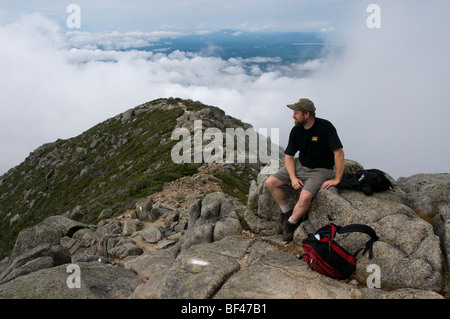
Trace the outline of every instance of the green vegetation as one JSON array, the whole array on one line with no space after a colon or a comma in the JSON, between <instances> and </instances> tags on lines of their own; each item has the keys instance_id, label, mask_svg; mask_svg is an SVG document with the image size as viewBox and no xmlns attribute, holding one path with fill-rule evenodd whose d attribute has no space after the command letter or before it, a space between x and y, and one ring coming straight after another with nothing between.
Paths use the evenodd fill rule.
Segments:
<instances>
[{"instance_id":1,"label":"green vegetation","mask_svg":"<svg viewBox=\"0 0 450 319\"><path fill-rule=\"evenodd\" d=\"M238 199L238 200L244 204L247 204L248 200L248 194L251 182L254 177L251 172L234 171L230 172L216 172L212 175L222 181L221 189L222 187L223 192Z\"/></svg>"}]
</instances>

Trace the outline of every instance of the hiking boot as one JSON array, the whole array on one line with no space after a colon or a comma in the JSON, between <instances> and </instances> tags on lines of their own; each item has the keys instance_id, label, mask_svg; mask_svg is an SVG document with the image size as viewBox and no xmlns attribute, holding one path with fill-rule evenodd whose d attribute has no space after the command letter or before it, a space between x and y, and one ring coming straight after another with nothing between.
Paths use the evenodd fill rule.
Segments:
<instances>
[{"instance_id":1,"label":"hiking boot","mask_svg":"<svg viewBox=\"0 0 450 319\"><path fill-rule=\"evenodd\" d=\"M282 240L283 238L283 241L289 241L289 242L293 240L293 236L296 229L299 226L300 222L293 224L288 221L286 221L284 225Z\"/></svg>"},{"instance_id":2,"label":"hiking boot","mask_svg":"<svg viewBox=\"0 0 450 319\"><path fill-rule=\"evenodd\" d=\"M289 219L293 212L293 209L292 209L285 213L280 213L280 221L277 232L279 233L277 234L282 234L284 229L284 226L287 220Z\"/></svg>"}]
</instances>

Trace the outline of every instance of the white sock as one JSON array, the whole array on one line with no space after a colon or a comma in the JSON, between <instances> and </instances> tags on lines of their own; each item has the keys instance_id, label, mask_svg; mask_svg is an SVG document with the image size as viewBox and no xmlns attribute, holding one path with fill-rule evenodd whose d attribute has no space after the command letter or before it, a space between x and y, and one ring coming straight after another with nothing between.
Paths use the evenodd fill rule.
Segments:
<instances>
[{"instance_id":1,"label":"white sock","mask_svg":"<svg viewBox=\"0 0 450 319\"><path fill-rule=\"evenodd\" d=\"M286 213L290 211L291 210L291 206L289 204L285 204L283 205L279 205L282 212L282 213Z\"/></svg>"},{"instance_id":2,"label":"white sock","mask_svg":"<svg viewBox=\"0 0 450 319\"><path fill-rule=\"evenodd\" d=\"M293 216L289 217L289 220L288 218L289 223L293 224L297 224L298 221L294 221L292 217Z\"/></svg>"}]
</instances>

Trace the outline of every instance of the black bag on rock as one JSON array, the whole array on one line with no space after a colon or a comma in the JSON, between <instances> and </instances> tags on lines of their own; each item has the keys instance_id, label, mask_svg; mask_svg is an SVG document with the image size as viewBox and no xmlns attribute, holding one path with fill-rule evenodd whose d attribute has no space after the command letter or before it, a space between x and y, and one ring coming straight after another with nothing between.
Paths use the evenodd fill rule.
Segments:
<instances>
[{"instance_id":1,"label":"black bag on rock","mask_svg":"<svg viewBox=\"0 0 450 319\"><path fill-rule=\"evenodd\" d=\"M338 188L343 189L349 189L353 190L362 191L367 195L371 195L375 192L385 191L389 189L393 189L394 187L387 177L383 171L376 169L370 169L366 170L359 170L353 173L347 173L343 174L342 180L337 186Z\"/></svg>"},{"instance_id":2,"label":"black bag on rock","mask_svg":"<svg viewBox=\"0 0 450 319\"><path fill-rule=\"evenodd\" d=\"M312 269L320 273L335 279L346 279L356 270L356 256L363 248L358 250L353 254L351 254L338 244L334 240L336 234L341 234L351 232L361 232L371 236L370 240L365 245L363 255L369 250L369 258L372 259L373 255L373 243L377 241L378 237L373 229L367 225L357 224L353 224L342 227L331 223L322 227L314 234L309 234L307 238L302 241L302 245L304 253L300 258L304 259Z\"/></svg>"}]
</instances>

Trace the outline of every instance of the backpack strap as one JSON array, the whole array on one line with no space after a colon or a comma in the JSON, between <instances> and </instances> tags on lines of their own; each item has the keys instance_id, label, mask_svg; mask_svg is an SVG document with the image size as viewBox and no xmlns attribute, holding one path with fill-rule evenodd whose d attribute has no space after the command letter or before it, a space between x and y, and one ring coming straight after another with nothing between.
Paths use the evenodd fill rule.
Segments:
<instances>
[{"instance_id":1,"label":"backpack strap","mask_svg":"<svg viewBox=\"0 0 450 319\"><path fill-rule=\"evenodd\" d=\"M367 243L366 241L365 247L363 252L363 256L368 250L369 252L369 259L372 259L373 255L373 243L377 241L379 238L376 234L374 230L369 226L361 224L352 224L346 226L340 227L337 229L337 233L340 234L352 232L361 232L366 234L370 236L371 238ZM361 249L357 250L354 255L355 256L363 249L361 248Z\"/></svg>"}]
</instances>

